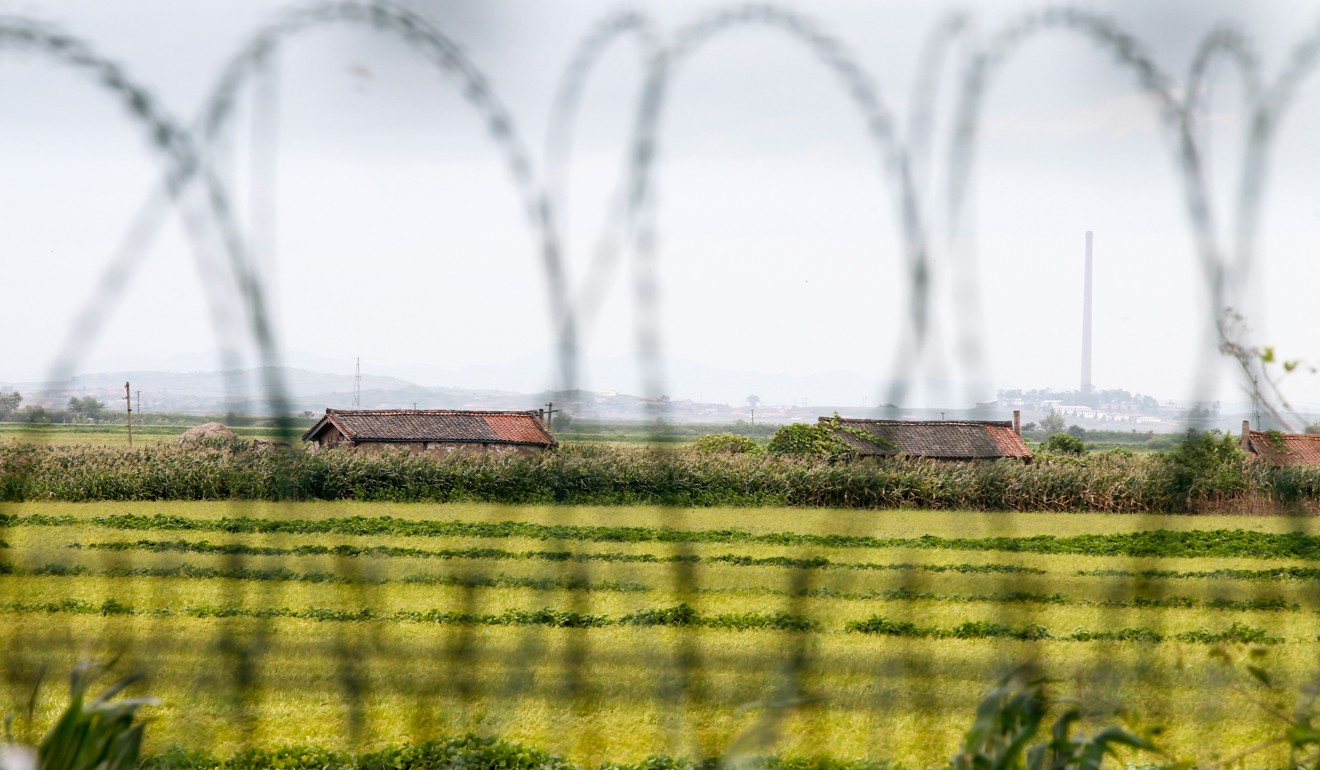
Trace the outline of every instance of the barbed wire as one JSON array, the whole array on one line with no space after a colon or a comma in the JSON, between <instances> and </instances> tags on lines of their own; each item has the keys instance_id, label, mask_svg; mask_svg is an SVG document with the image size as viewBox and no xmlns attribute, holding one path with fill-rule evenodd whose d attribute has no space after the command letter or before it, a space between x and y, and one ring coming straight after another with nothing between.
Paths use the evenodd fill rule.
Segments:
<instances>
[{"instance_id":1,"label":"barbed wire","mask_svg":"<svg viewBox=\"0 0 1320 770\"><path fill-rule=\"evenodd\" d=\"M335 24L359 25L396 36L444 74L453 75L503 157L537 240L557 347L558 385L565 390L576 386L580 318L593 322L627 243L633 268L633 297L644 394L655 396L664 391L659 363L661 315L654 227L654 168L659 152L659 126L674 74L691 53L732 30L756 26L777 29L812 52L836 77L854 105L878 154L901 224L910 330L899 341L893 372L921 372L921 363L948 356L930 349L931 248L926 224L943 216L947 230L943 245L954 263L951 289L959 299L957 355L975 377L983 372L978 278L962 222L982 103L999 69L1030 40L1051 30L1074 32L1112 55L1153 100L1171 143L1208 300L1207 327L1218 342L1203 353L1196 380L1205 391L1214 380L1216 351L1227 342L1223 312L1243 303L1228 288L1245 282L1253 268L1259 204L1274 129L1320 56L1320 29L1298 43L1273 86L1263 91L1251 42L1236 28L1220 27L1204 37L1193 56L1183 97L1136 37L1102 15L1067 7L1030 12L995 34L969 57L957 102L943 211L924 206L912 166L925 173L938 73L954 44L969 35L969 18L952 14L937 24L923 53L905 145L872 78L845 47L810 18L767 3L721 9L661 39L655 24L639 11L606 17L579 46L558 87L546 138L545 174L539 178L511 117L486 77L458 45L415 12L383 2L329 2L300 6L255 33L222 71L193 134L165 113L146 89L127 78L121 67L67 34L25 17L5 17L0 45L41 51L89 73L122 101L150 135L168 170L163 195L177 202L195 176L202 176L203 216L185 217L202 274L215 275L213 251L224 252L249 332L270 379L264 384L274 403L285 404L264 287L231 210L230 195L203 159L206 151L232 119L239 94L287 41L315 28ZM647 64L626 165L625 191L615 195L581 288L574 293L567 279L560 222L568 204L565 175L581 90L602 53L623 36L635 35ZM1235 63L1254 114L1244 155L1232 248L1223 248L1209 198L1196 119L1210 66L1221 59ZM103 277L95 297L82 310L51 372L65 375L132 274L140 256L163 224L159 195L151 196ZM210 291L213 324L223 328L228 308ZM888 402L899 403L909 377L897 376Z\"/></svg>"},{"instance_id":2,"label":"barbed wire","mask_svg":"<svg viewBox=\"0 0 1320 770\"><path fill-rule=\"evenodd\" d=\"M255 92L289 43L326 26L347 25L396 38L455 85L495 146L518 196L522 219L533 232L550 314L545 324L556 346L557 386L568 391L578 386L578 351L621 268L629 268L642 395L656 397L666 392L657 215L665 116L674 101L679 78L698 52L738 30L769 29L812 54L837 82L863 127L898 223L901 283L906 289L906 327L897 329L890 404L903 404L910 381L945 358L960 360L977 377L984 367L979 283L968 216L983 110L1006 65L1033 40L1053 31L1075 35L1109 55L1153 102L1177 174L1206 297L1206 339L1195 382L1204 390L1214 382L1218 354L1227 352L1247 378L1259 373L1261 363L1243 329L1228 322L1242 297L1232 291L1253 272L1261 198L1276 130L1320 58L1320 26L1295 46L1278 78L1266 87L1251 40L1235 27L1216 27L1200 41L1181 86L1135 36L1107 16L1064 6L1028 13L980 41L967 14L951 14L936 24L920 54L905 135L875 79L843 42L810 17L773 4L757 3L716 10L665 35L650 17L634 10L606 17L582 38L557 84L549 117L540 172L494 84L453 38L419 13L385 2L317 2L291 10L252 34L224 66L192 128L186 128L120 66L62 30L24 17L0 16L0 49L31 50L80 71L122 103L161 161L163 181L147 198L56 358L52 380L72 373L96 329L129 283L174 205L183 218L202 276L227 276L232 297L205 280L212 318L227 361L238 360L230 300L236 296L249 340L263 364L262 385L277 417L288 418L277 331L268 310L268 287L253 256L271 244L274 213L256 214L273 179L258 172L274 158L255 159L248 231L241 229L217 156L249 90L261 111L275 108L278 92ZM621 167L585 272L576 284L568 267L565 225L572 200L569 173L584 92L607 52L627 38L633 40L644 63ZM1220 62L1231 64L1240 80L1250 119L1230 237L1226 235L1212 203L1205 159L1208 136L1200 118ZM548 692L580 709L593 697L585 674L599 652L581 633L553 651L562 661L562 681L538 682L534 663L553 652L535 627L520 637L498 698ZM785 637L771 696L750 706L760 713L732 753L745 757L769 749L788 709L810 702L814 651L808 634ZM714 663L689 628L654 666L655 699L667 706L673 735L707 702L702 676ZM386 644L339 627L331 640L350 736L365 734L371 683L362 657ZM481 699L471 670L482 657L476 624L460 626L441 652L448 667L434 678L408 683L424 697L426 686L446 687L470 710ZM255 735L253 693L266 639L242 640L225 632L218 638L241 725ZM932 303L943 286L934 270L935 256L948 257L948 287L957 297L955 352L943 350L932 320ZM959 77L947 157L933 153L939 86L949 72ZM701 580L686 542L674 547L673 592L682 602L698 594ZM786 612L803 617L815 573L798 567L788 572ZM887 662L885 674L931 683L930 662L918 655ZM1279 421L1288 420L1288 404L1280 390L1252 384ZM563 561L557 568L564 585L586 585L586 562ZM460 614L475 618L481 601L476 583L462 583ZM571 614L584 617L592 608L586 592L571 593ZM910 570L896 578L904 590L917 595L919 574ZM905 694L921 710L937 701L930 691ZM229 606L244 603L244 589L230 585ZM363 580L353 586L365 607L372 589ZM1135 591L1149 582L1133 565ZM254 132L274 118L254 117ZM676 529L678 511L662 512Z\"/></svg>"}]
</instances>

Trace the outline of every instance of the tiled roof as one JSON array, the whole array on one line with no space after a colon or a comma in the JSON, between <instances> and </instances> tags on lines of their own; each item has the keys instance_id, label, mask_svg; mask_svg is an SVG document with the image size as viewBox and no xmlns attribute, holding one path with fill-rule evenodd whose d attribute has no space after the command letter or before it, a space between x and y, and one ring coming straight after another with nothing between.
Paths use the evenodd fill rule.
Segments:
<instances>
[{"instance_id":1,"label":"tiled roof","mask_svg":"<svg viewBox=\"0 0 1320 770\"><path fill-rule=\"evenodd\" d=\"M311 440L328 425L333 425L349 439L356 442L460 442L522 444L553 446L558 443L534 412L503 412L436 410L345 410L327 409L324 417L303 436L304 440Z\"/></svg>"},{"instance_id":2,"label":"tiled roof","mask_svg":"<svg viewBox=\"0 0 1320 770\"><path fill-rule=\"evenodd\" d=\"M839 427L852 430L836 430L836 435L856 449L860 456L880 456L901 455L940 459L991 459L1004 457L1029 459L1033 456L1008 421L910 421L838 418ZM876 438L873 442L856 434L859 430ZM835 418L820 417L821 424L831 424Z\"/></svg>"},{"instance_id":3,"label":"tiled roof","mask_svg":"<svg viewBox=\"0 0 1320 770\"><path fill-rule=\"evenodd\" d=\"M1245 445L1247 451L1256 455L1263 461L1273 466L1291 466L1295 465L1320 466L1320 434L1276 434L1265 431L1248 430Z\"/></svg>"}]
</instances>

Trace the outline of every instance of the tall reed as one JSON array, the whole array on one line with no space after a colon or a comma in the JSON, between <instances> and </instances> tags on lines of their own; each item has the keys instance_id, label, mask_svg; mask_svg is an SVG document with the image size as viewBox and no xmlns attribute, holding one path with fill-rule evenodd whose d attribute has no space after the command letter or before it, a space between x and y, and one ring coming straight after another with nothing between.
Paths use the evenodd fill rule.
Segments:
<instances>
[{"instance_id":1,"label":"tall reed","mask_svg":"<svg viewBox=\"0 0 1320 770\"><path fill-rule=\"evenodd\" d=\"M878 509L912 508L1029 511L1188 512L1239 505L1290 510L1320 500L1320 469L1245 467L1246 484L1231 490L1187 483L1165 455L1094 454L1080 458L1041 454L1030 465L1012 461L956 463L894 458L846 462L746 454L733 455L601 445L570 445L535 456L435 456L394 452L256 452L238 443L183 447L167 445L133 448L74 446L48 447L11 442L0 445L0 500L353 500L407 502L475 501L520 504L648 504L695 507L776 505Z\"/></svg>"}]
</instances>

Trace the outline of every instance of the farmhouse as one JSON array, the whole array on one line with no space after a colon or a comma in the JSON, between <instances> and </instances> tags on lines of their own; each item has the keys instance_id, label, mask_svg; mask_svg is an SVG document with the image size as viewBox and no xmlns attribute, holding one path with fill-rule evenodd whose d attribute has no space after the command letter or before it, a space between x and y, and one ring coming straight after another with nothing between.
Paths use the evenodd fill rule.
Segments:
<instances>
[{"instance_id":1,"label":"farmhouse","mask_svg":"<svg viewBox=\"0 0 1320 770\"><path fill-rule=\"evenodd\" d=\"M473 453L533 453L556 447L558 443L536 412L428 410L347 410L327 409L324 416L304 434L303 441L312 443L315 450L342 447L365 449L395 448L415 452L451 453L457 451Z\"/></svg>"},{"instance_id":2,"label":"farmhouse","mask_svg":"<svg viewBox=\"0 0 1320 770\"><path fill-rule=\"evenodd\" d=\"M987 460L1010 458L1030 461L1032 456L1021 438L1019 422L954 420L914 421L820 417L820 424L833 427L835 435L854 449L857 456L901 456L956 461Z\"/></svg>"},{"instance_id":3,"label":"farmhouse","mask_svg":"<svg viewBox=\"0 0 1320 770\"><path fill-rule=\"evenodd\" d=\"M1287 434L1270 431L1261 431L1251 430L1249 421L1244 421L1240 443L1241 447L1252 459L1275 467L1292 466L1320 466L1320 434Z\"/></svg>"}]
</instances>

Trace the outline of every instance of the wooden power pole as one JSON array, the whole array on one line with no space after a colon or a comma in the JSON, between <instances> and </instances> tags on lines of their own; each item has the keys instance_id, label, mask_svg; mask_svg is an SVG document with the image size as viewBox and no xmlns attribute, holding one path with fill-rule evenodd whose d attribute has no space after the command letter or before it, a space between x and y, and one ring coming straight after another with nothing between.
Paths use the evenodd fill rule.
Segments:
<instances>
[{"instance_id":1,"label":"wooden power pole","mask_svg":"<svg viewBox=\"0 0 1320 770\"><path fill-rule=\"evenodd\" d=\"M132 396L129 382L125 382L125 397L127 412L128 446L132 447L132 415L133 409Z\"/></svg>"},{"instance_id":2,"label":"wooden power pole","mask_svg":"<svg viewBox=\"0 0 1320 770\"><path fill-rule=\"evenodd\" d=\"M546 427L553 429L553 415L557 412L559 412L563 410L558 410L553 407L553 402L548 402L546 405L545 415L546 419Z\"/></svg>"}]
</instances>

